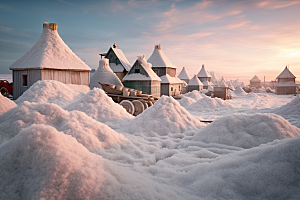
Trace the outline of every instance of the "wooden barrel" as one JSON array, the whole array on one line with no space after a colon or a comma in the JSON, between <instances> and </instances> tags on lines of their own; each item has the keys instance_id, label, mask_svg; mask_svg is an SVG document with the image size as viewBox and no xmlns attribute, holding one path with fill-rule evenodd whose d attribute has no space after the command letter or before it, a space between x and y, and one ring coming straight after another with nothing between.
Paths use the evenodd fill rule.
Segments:
<instances>
[{"instance_id":1,"label":"wooden barrel","mask_svg":"<svg viewBox=\"0 0 300 200\"><path fill-rule=\"evenodd\" d=\"M133 108L135 108L132 102L128 100L124 100L120 102L120 105L124 108L125 108L128 113L133 115L135 111L135 109Z\"/></svg>"},{"instance_id":2,"label":"wooden barrel","mask_svg":"<svg viewBox=\"0 0 300 200\"><path fill-rule=\"evenodd\" d=\"M136 116L143 112L144 110L144 106L142 102L138 100L133 100L132 102L134 106L134 116Z\"/></svg>"},{"instance_id":3,"label":"wooden barrel","mask_svg":"<svg viewBox=\"0 0 300 200\"><path fill-rule=\"evenodd\" d=\"M148 108L149 107L147 103L147 101L143 100L139 100L143 103L144 107L144 110Z\"/></svg>"},{"instance_id":4,"label":"wooden barrel","mask_svg":"<svg viewBox=\"0 0 300 200\"><path fill-rule=\"evenodd\" d=\"M122 91L123 90L123 86L116 85L115 88L117 90Z\"/></svg>"},{"instance_id":5,"label":"wooden barrel","mask_svg":"<svg viewBox=\"0 0 300 200\"><path fill-rule=\"evenodd\" d=\"M149 107L153 105L152 101L147 101L148 107Z\"/></svg>"}]
</instances>

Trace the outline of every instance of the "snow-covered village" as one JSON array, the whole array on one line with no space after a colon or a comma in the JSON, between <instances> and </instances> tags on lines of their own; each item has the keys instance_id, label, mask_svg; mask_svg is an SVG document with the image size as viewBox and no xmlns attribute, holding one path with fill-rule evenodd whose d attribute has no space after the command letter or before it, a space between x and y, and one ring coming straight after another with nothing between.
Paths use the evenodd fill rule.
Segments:
<instances>
[{"instance_id":1,"label":"snow-covered village","mask_svg":"<svg viewBox=\"0 0 300 200\"><path fill-rule=\"evenodd\" d=\"M71 2L63 1L26 4L20 1L17 6L7 1L0 4L1 18L16 15L19 22L12 18L0 21L1 50L0 71L0 200L55 199L92 199L136 200L145 199L173 200L224 199L300 199L300 45L298 37L300 30L292 29L299 21L300 2L296 1L210 1L130 1ZM88 29L94 23L79 23L89 17L98 18L101 25L99 35L94 35L95 27ZM126 31L132 27L143 34L132 36ZM183 24L186 31L192 21L191 29L185 33L177 33ZM286 25L286 32L278 33L281 26ZM273 17L278 15L285 16L276 22ZM268 35L265 26L272 31L272 36ZM146 26L156 29L156 33L150 31ZM26 17L33 18L22 25ZM233 21L240 25L228 26ZM240 18L248 22L241 25ZM202 24L208 24L203 30ZM285 36L283 42L278 39ZM279 51L284 45L285 51ZM243 49L236 49L240 45Z\"/></svg>"}]
</instances>

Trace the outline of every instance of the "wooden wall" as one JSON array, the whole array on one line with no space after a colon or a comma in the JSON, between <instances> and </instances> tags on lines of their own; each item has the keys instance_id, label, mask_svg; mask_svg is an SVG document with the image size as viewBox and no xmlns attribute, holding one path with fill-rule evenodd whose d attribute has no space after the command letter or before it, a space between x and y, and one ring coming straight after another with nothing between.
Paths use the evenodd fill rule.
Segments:
<instances>
[{"instance_id":1,"label":"wooden wall","mask_svg":"<svg viewBox=\"0 0 300 200\"><path fill-rule=\"evenodd\" d=\"M160 77L165 75L168 74L172 77L175 77L176 75L176 69L167 67L152 67L152 70Z\"/></svg>"},{"instance_id":2,"label":"wooden wall","mask_svg":"<svg viewBox=\"0 0 300 200\"><path fill-rule=\"evenodd\" d=\"M123 83L125 87L132 88L138 90L136 89L140 89L145 93L150 94L156 97L160 97L161 89L160 81L140 80L133 81L135 80L129 81L127 80Z\"/></svg>"}]
</instances>

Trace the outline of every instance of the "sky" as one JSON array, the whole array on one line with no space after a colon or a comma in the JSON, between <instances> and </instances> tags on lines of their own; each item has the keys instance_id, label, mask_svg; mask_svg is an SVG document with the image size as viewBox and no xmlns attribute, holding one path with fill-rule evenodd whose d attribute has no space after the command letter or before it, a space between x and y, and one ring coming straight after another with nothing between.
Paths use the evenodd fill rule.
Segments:
<instances>
[{"instance_id":1,"label":"sky","mask_svg":"<svg viewBox=\"0 0 300 200\"><path fill-rule=\"evenodd\" d=\"M40 0L34 1L0 0L0 74L10 74L9 66L18 59L33 46L42 33L42 26L44 22L58 23L58 32L66 44L89 66L93 69L97 69L100 57L98 53L106 53L115 41L122 50L132 65L139 55L144 55L148 59L151 55L156 44L161 44L163 53L177 66L177 75L185 67L191 77L199 72L203 63L208 71L214 71L219 78L222 76L228 80L238 79L248 84L255 74L262 80L270 81L275 79L287 65L292 73L300 80L300 0L214 0L193 1L189 0L127 0L97 1L87 0L83 1L69 0Z\"/></svg>"}]
</instances>

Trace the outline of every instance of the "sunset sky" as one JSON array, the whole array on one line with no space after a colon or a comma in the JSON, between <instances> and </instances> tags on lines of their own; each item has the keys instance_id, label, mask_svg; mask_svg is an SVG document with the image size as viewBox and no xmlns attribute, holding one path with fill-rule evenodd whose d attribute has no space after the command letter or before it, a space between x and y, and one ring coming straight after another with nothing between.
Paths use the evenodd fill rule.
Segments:
<instances>
[{"instance_id":1,"label":"sunset sky","mask_svg":"<svg viewBox=\"0 0 300 200\"><path fill-rule=\"evenodd\" d=\"M148 59L152 53L155 45L160 43L165 54L178 68L177 73L178 75L184 65L191 76L198 73L203 63L208 71L214 71L219 78L223 75L225 79L239 79L247 84L255 74L262 80L266 76L266 81L274 80L287 64L292 73L300 80L300 0L264 0L260 1L252 0L210 0L204 1L167 0L137 1L133 0L127 1L116 0L110 1L78 1L64 0L50 1L46 0L28 1L1 0L0 5L0 74L10 74L9 66L23 55L38 39L42 31L42 23L47 22L53 22L58 24L58 32L67 45L83 60L92 68L98 68L99 53L104 53L117 41L118 48L122 49L132 65L139 55L144 55Z\"/></svg>"}]
</instances>

